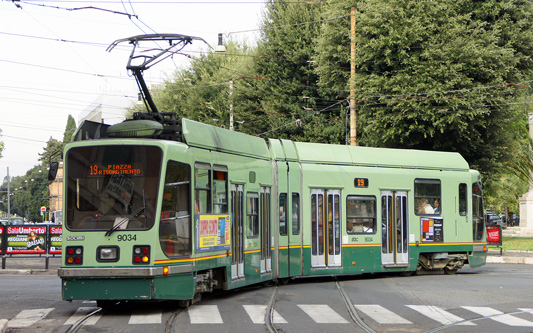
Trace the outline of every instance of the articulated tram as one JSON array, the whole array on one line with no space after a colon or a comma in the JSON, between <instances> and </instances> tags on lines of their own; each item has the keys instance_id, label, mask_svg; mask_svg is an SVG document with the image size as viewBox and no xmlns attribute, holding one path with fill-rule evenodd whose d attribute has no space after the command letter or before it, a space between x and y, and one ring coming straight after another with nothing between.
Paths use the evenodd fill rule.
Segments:
<instances>
[{"instance_id":1,"label":"articulated tram","mask_svg":"<svg viewBox=\"0 0 533 333\"><path fill-rule=\"evenodd\" d=\"M73 142L67 145L64 152L64 200L63 263L58 273L62 280L62 293L65 300L95 299L101 307L118 300L181 300L186 304L215 289L227 290L267 281L312 276L386 272L453 273L467 264L475 268L485 264L487 251L483 214L481 177L458 153L375 148L298 142L274 139L267 140L185 119L179 120L168 114L152 118L148 115L111 126L86 120L76 131Z\"/></svg>"}]
</instances>

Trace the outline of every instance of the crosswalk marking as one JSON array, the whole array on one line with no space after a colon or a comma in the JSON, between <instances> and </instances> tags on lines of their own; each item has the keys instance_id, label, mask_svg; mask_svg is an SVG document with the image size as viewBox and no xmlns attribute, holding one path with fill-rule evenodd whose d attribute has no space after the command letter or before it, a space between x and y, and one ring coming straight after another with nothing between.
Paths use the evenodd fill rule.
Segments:
<instances>
[{"instance_id":1,"label":"crosswalk marking","mask_svg":"<svg viewBox=\"0 0 533 333\"><path fill-rule=\"evenodd\" d=\"M513 316L494 309L489 307L481 307L461 306L463 308L476 313L482 316L486 317L490 316L490 319L511 326L518 326L533 327L533 322Z\"/></svg>"},{"instance_id":2,"label":"crosswalk marking","mask_svg":"<svg viewBox=\"0 0 533 333\"><path fill-rule=\"evenodd\" d=\"M301 305L297 305L309 316L317 323L349 323L345 319L327 305L313 304L307 304Z\"/></svg>"},{"instance_id":3,"label":"crosswalk marking","mask_svg":"<svg viewBox=\"0 0 533 333\"><path fill-rule=\"evenodd\" d=\"M531 308L519 308L518 310L532 314L533 314L533 309Z\"/></svg>"},{"instance_id":4,"label":"crosswalk marking","mask_svg":"<svg viewBox=\"0 0 533 333\"><path fill-rule=\"evenodd\" d=\"M459 323L456 325L477 325L469 321L464 321L464 319L444 310L441 308L435 306L419 305L406 305L410 308L438 322L444 325L450 325L448 324Z\"/></svg>"},{"instance_id":5,"label":"crosswalk marking","mask_svg":"<svg viewBox=\"0 0 533 333\"><path fill-rule=\"evenodd\" d=\"M413 324L410 321L379 305L368 304L364 305L354 305L356 308L364 313L380 324Z\"/></svg>"},{"instance_id":6,"label":"crosswalk marking","mask_svg":"<svg viewBox=\"0 0 533 333\"><path fill-rule=\"evenodd\" d=\"M217 305L192 305L188 310L190 318L191 324L222 324L223 322Z\"/></svg>"},{"instance_id":7,"label":"crosswalk marking","mask_svg":"<svg viewBox=\"0 0 533 333\"><path fill-rule=\"evenodd\" d=\"M129 324L161 324L162 320L162 310L151 311L146 309L139 309L134 311L130 317L129 322Z\"/></svg>"},{"instance_id":8,"label":"crosswalk marking","mask_svg":"<svg viewBox=\"0 0 533 333\"><path fill-rule=\"evenodd\" d=\"M525 320L514 315L518 314L533 314L533 308L520 308L513 314L507 314L490 307L482 307L462 306L461 308L475 313L486 319L490 319L507 326L533 327L533 321ZM408 308L444 325L476 325L472 320L468 321L437 306L421 305L404 305ZM329 306L325 304L296 304L299 308L307 314L314 322L322 324L344 324L349 322ZM413 323L380 305L374 304L353 305L360 311L380 324L413 324ZM8 321L8 328L28 328L38 322L44 323L56 319L45 319L54 308L22 310L12 319ZM191 324L224 324L217 305L193 305L188 310ZM136 325L141 324L162 324L163 309L152 311L145 309L139 309L133 311L129 318L128 324ZM266 305L243 305L244 310L254 324L265 324ZM75 312L65 321L63 325L72 325L88 314L99 308L94 306L78 307ZM96 325L97 321L102 317L103 313L96 313L85 321L82 325ZM273 311L273 323L280 324L289 323L277 311Z\"/></svg>"},{"instance_id":9,"label":"crosswalk marking","mask_svg":"<svg viewBox=\"0 0 533 333\"><path fill-rule=\"evenodd\" d=\"M265 305L242 305L254 324L265 324L265 317L267 306ZM278 324L283 324L287 322L278 312L274 310L272 322Z\"/></svg>"},{"instance_id":10,"label":"crosswalk marking","mask_svg":"<svg viewBox=\"0 0 533 333\"><path fill-rule=\"evenodd\" d=\"M65 325L73 325L79 320L92 312L98 309L98 307L79 307L76 311L64 324ZM102 314L98 313L88 318L84 321L83 325L95 325L96 323L100 318Z\"/></svg>"},{"instance_id":11,"label":"crosswalk marking","mask_svg":"<svg viewBox=\"0 0 533 333\"><path fill-rule=\"evenodd\" d=\"M47 308L43 309L39 309L23 310L18 314L13 319L8 322L8 327L13 328L21 328L28 327L34 324L40 320L46 317L54 308Z\"/></svg>"}]
</instances>

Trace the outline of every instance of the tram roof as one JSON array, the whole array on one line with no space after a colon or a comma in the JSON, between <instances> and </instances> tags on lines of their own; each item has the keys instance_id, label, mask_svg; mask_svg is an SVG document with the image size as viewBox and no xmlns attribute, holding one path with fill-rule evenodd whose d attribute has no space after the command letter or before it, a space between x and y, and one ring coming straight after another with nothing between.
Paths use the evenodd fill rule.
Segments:
<instances>
[{"instance_id":1,"label":"tram roof","mask_svg":"<svg viewBox=\"0 0 533 333\"><path fill-rule=\"evenodd\" d=\"M404 149L379 148L312 143L296 142L294 144L298 153L299 160L304 163L331 164L370 166L405 168L445 170L459 170L468 171L469 167L468 163L459 153Z\"/></svg>"},{"instance_id":2,"label":"tram roof","mask_svg":"<svg viewBox=\"0 0 533 333\"><path fill-rule=\"evenodd\" d=\"M459 153L403 149L380 148L301 142L295 142L288 140L269 139L270 150L264 139L182 118L183 135L188 145L198 147L236 154L250 156L265 159L270 159L299 161L303 163L349 165L380 167L445 170L459 170L468 171L469 167L467 162Z\"/></svg>"},{"instance_id":3,"label":"tram roof","mask_svg":"<svg viewBox=\"0 0 533 333\"><path fill-rule=\"evenodd\" d=\"M250 156L265 159L270 159L270 153L264 139L248 135L240 132L227 130L222 128L209 125L187 119L182 119L182 123L183 137L188 145L241 155Z\"/></svg>"}]
</instances>

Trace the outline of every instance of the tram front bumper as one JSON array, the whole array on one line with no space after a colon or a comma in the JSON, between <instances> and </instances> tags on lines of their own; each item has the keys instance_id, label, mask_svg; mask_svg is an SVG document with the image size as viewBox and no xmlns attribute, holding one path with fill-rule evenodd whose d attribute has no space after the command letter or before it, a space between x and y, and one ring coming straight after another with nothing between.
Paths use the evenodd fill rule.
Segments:
<instances>
[{"instance_id":1,"label":"tram front bumper","mask_svg":"<svg viewBox=\"0 0 533 333\"><path fill-rule=\"evenodd\" d=\"M169 267L169 275L163 275L163 267L104 268L59 268L58 273L62 280L62 295L64 300L181 300L192 299L195 293L196 285L191 265Z\"/></svg>"}]
</instances>

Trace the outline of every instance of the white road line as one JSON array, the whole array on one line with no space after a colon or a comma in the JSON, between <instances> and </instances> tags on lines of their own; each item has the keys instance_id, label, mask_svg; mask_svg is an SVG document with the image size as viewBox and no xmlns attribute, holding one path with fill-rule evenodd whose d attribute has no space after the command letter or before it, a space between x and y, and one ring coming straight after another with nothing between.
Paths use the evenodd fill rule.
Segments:
<instances>
[{"instance_id":1,"label":"white road line","mask_svg":"<svg viewBox=\"0 0 533 333\"><path fill-rule=\"evenodd\" d=\"M267 306L265 305L242 305L254 324L265 324L265 317ZM273 319L273 323L283 324L287 322L278 312L274 310Z\"/></svg>"},{"instance_id":2,"label":"white road line","mask_svg":"<svg viewBox=\"0 0 533 333\"><path fill-rule=\"evenodd\" d=\"M72 325L76 323L76 322L90 313L100 308L96 307L79 307L76 311L64 324L65 325ZM84 321L83 325L95 325L102 315L101 313L97 313L86 320Z\"/></svg>"},{"instance_id":3,"label":"white road line","mask_svg":"<svg viewBox=\"0 0 533 333\"><path fill-rule=\"evenodd\" d=\"M533 309L531 308L519 308L518 310L525 312L527 312L531 314L533 314Z\"/></svg>"},{"instance_id":4,"label":"white road line","mask_svg":"<svg viewBox=\"0 0 533 333\"><path fill-rule=\"evenodd\" d=\"M380 324L413 324L410 321L379 305L368 304L366 305L354 305L356 308L364 313Z\"/></svg>"},{"instance_id":5,"label":"white road line","mask_svg":"<svg viewBox=\"0 0 533 333\"><path fill-rule=\"evenodd\" d=\"M489 319L511 326L516 326L533 327L533 322L516 317L511 315L505 314L502 312L489 307L479 307L461 306L468 310L476 313L485 317L490 316Z\"/></svg>"},{"instance_id":6,"label":"white road line","mask_svg":"<svg viewBox=\"0 0 533 333\"><path fill-rule=\"evenodd\" d=\"M161 324L162 320L162 310L150 311L146 309L139 309L134 311L131 315L128 323L131 324Z\"/></svg>"},{"instance_id":7,"label":"white road line","mask_svg":"<svg viewBox=\"0 0 533 333\"><path fill-rule=\"evenodd\" d=\"M21 328L28 327L34 324L40 320L46 317L54 308L46 308L44 309L40 309L22 310L17 316L8 322L8 327L13 328Z\"/></svg>"},{"instance_id":8,"label":"white road line","mask_svg":"<svg viewBox=\"0 0 533 333\"><path fill-rule=\"evenodd\" d=\"M298 306L317 323L348 323L348 321L346 320L327 305L305 304L301 304L303 305L298 304Z\"/></svg>"},{"instance_id":9,"label":"white road line","mask_svg":"<svg viewBox=\"0 0 533 333\"><path fill-rule=\"evenodd\" d=\"M223 322L217 305L192 305L188 310L190 318L191 324L222 324Z\"/></svg>"},{"instance_id":10,"label":"white road line","mask_svg":"<svg viewBox=\"0 0 533 333\"><path fill-rule=\"evenodd\" d=\"M444 325L447 325L460 322L462 323L456 325L466 325L475 326L475 324L469 321L463 322L464 319L453 314L440 308L435 306L417 305L408 305L406 306Z\"/></svg>"}]
</instances>

